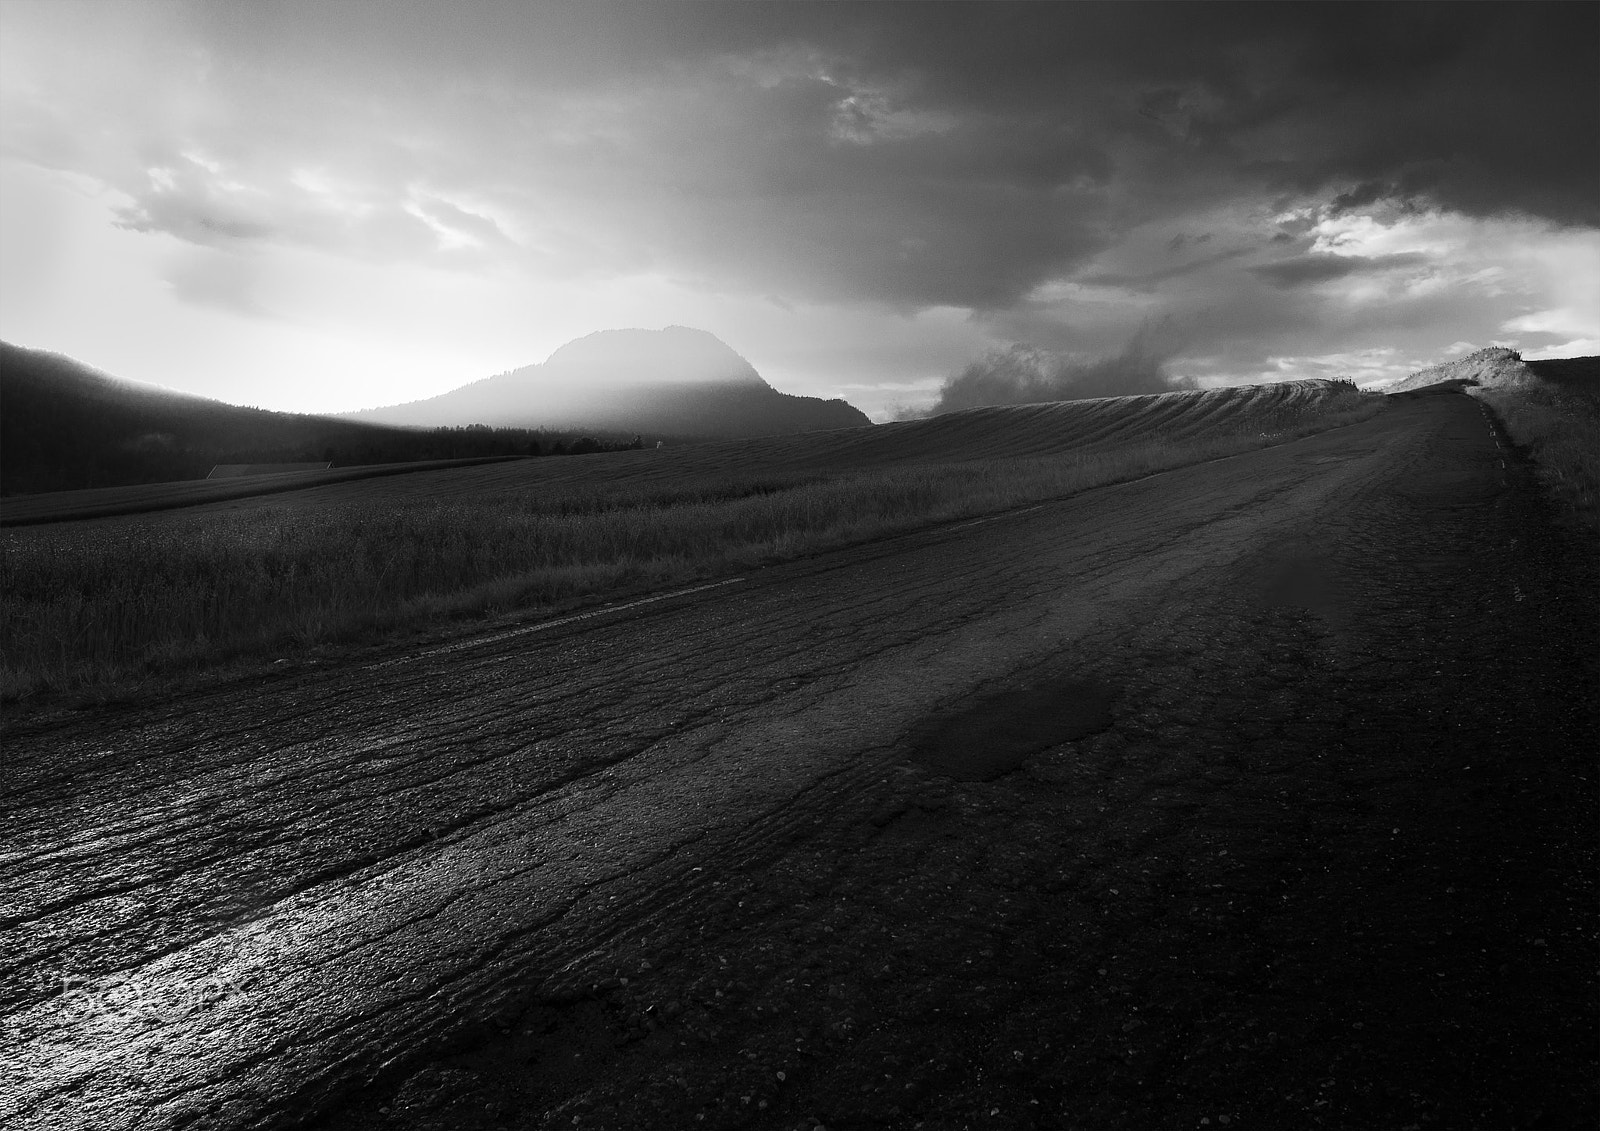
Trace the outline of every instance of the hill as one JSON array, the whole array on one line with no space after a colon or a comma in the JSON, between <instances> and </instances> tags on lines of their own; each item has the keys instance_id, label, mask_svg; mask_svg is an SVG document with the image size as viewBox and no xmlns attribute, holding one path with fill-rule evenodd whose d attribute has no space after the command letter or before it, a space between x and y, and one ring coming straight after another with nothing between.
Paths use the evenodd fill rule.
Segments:
<instances>
[{"instance_id":1,"label":"hill","mask_svg":"<svg viewBox=\"0 0 1600 1131\"><path fill-rule=\"evenodd\" d=\"M709 332L671 325L663 330L622 329L599 332L563 345L546 361L487 378L429 399L348 414L348 419L401 426L432 426L480 423L505 427L539 427L633 433L688 438L738 438L768 436L867 425L868 417L846 402L785 394L771 387L745 359Z\"/></svg>"},{"instance_id":2,"label":"hill","mask_svg":"<svg viewBox=\"0 0 1600 1131\"><path fill-rule=\"evenodd\" d=\"M1390 393L1404 392L1446 383L1454 383L1463 388L1541 390L1555 395L1600 400L1600 357L1524 360L1518 352L1502 347L1488 347L1456 359L1419 370L1385 389Z\"/></svg>"},{"instance_id":3,"label":"hill","mask_svg":"<svg viewBox=\"0 0 1600 1131\"><path fill-rule=\"evenodd\" d=\"M1391 393L1406 392L1441 384L1454 383L1460 386L1511 386L1530 380L1530 375L1518 352L1502 347L1490 347L1478 350L1463 357L1422 369L1388 387L1385 391Z\"/></svg>"},{"instance_id":4,"label":"hill","mask_svg":"<svg viewBox=\"0 0 1600 1131\"><path fill-rule=\"evenodd\" d=\"M0 342L0 494L11 495L204 479L215 464L334 463L343 466L413 461L535 454L563 442L559 436L482 428L414 431L333 418L247 408L117 378L64 356Z\"/></svg>"},{"instance_id":5,"label":"hill","mask_svg":"<svg viewBox=\"0 0 1600 1131\"><path fill-rule=\"evenodd\" d=\"M1525 361L1524 366L1536 377L1564 393L1594 402L1600 402L1600 355L1567 359L1546 359Z\"/></svg>"}]
</instances>

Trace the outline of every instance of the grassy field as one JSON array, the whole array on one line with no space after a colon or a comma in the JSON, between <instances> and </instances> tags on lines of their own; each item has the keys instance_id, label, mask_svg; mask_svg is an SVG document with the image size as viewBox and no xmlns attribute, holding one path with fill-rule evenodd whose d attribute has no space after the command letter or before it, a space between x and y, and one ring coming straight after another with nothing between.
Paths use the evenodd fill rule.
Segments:
<instances>
[{"instance_id":1,"label":"grassy field","mask_svg":"<svg viewBox=\"0 0 1600 1131\"><path fill-rule=\"evenodd\" d=\"M973 411L922 421L782 438L438 470L125 517L29 526L0 532L0 694L10 700L62 689L112 692L237 660L359 640L402 626L554 606L577 599L709 576L1033 502L1267 445L1374 415L1384 400L1339 382L1303 383Z\"/></svg>"},{"instance_id":2,"label":"grassy field","mask_svg":"<svg viewBox=\"0 0 1600 1131\"><path fill-rule=\"evenodd\" d=\"M201 479L53 492L7 497L0 505L0 526L16 526L142 513L303 490L316 486L514 460L520 457L494 456L454 460L432 460L289 472L237 478Z\"/></svg>"},{"instance_id":3,"label":"grassy field","mask_svg":"<svg viewBox=\"0 0 1600 1131\"><path fill-rule=\"evenodd\" d=\"M1576 524L1592 533L1600 531L1600 358L1586 358L1558 361L1525 363L1531 379L1473 389L1471 394L1489 404L1514 442L1528 452L1548 493Z\"/></svg>"}]
</instances>

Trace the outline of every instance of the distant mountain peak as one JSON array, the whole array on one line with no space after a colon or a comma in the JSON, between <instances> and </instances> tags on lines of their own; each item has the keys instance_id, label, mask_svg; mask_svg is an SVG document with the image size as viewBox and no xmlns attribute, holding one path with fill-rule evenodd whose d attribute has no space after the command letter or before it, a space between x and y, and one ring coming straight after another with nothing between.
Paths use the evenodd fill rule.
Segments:
<instances>
[{"instance_id":1,"label":"distant mountain peak","mask_svg":"<svg viewBox=\"0 0 1600 1131\"><path fill-rule=\"evenodd\" d=\"M748 361L714 335L706 331L673 324L657 331L633 328L598 331L560 346L540 368L539 378L552 384L576 381L608 385L767 384Z\"/></svg>"},{"instance_id":2,"label":"distant mountain peak","mask_svg":"<svg viewBox=\"0 0 1600 1131\"><path fill-rule=\"evenodd\" d=\"M420 426L483 424L527 428L552 427L687 437L745 437L868 425L866 416L844 401L785 395L769 385L746 359L708 331L673 324L659 330L631 328L595 332L560 346L543 364L527 366L477 381L429 399L348 414L351 418L397 425Z\"/></svg>"}]
</instances>

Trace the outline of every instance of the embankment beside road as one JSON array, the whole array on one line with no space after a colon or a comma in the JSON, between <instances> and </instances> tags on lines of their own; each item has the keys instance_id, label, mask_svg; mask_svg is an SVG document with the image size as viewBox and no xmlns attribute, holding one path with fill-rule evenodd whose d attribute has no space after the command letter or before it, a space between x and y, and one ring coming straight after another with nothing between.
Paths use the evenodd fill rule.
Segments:
<instances>
[{"instance_id":1,"label":"embankment beside road","mask_svg":"<svg viewBox=\"0 0 1600 1131\"><path fill-rule=\"evenodd\" d=\"M1388 390L1395 394L1442 384L1454 384L1489 407L1513 442L1533 460L1546 493L1570 522L1592 534L1600 534L1600 357L1525 361L1515 351L1495 346L1417 372Z\"/></svg>"}]
</instances>

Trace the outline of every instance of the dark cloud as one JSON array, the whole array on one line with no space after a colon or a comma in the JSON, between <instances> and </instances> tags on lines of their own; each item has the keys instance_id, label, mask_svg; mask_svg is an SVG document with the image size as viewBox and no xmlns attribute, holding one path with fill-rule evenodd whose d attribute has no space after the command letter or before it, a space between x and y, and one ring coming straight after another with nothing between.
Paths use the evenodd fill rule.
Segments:
<instances>
[{"instance_id":1,"label":"dark cloud","mask_svg":"<svg viewBox=\"0 0 1600 1131\"><path fill-rule=\"evenodd\" d=\"M1393 186L1374 181L1362 184L1334 196L1329 205L1330 213L1336 215L1366 207L1385 199L1398 195Z\"/></svg>"},{"instance_id":2,"label":"dark cloud","mask_svg":"<svg viewBox=\"0 0 1600 1131\"><path fill-rule=\"evenodd\" d=\"M852 10L835 32L810 29L817 41L838 44L867 73L914 74L918 96L934 104L982 109L1009 117L1044 108L1092 119L1096 134L1177 145L1185 162L1232 161L1242 180L1312 191L1378 183L1433 195L1441 204L1483 214L1514 208L1564 221L1592 223L1600 212L1593 186L1600 180L1600 85L1593 51L1600 34L1600 5L1496 3L1417 5L1292 4L877 6Z\"/></svg>"},{"instance_id":3,"label":"dark cloud","mask_svg":"<svg viewBox=\"0 0 1600 1131\"><path fill-rule=\"evenodd\" d=\"M1371 274L1425 264L1428 258L1420 253L1399 253L1390 255L1373 257L1321 255L1307 255L1250 268L1251 273L1279 287L1296 287L1312 285L1357 274Z\"/></svg>"},{"instance_id":4,"label":"dark cloud","mask_svg":"<svg viewBox=\"0 0 1600 1131\"><path fill-rule=\"evenodd\" d=\"M1594 65L1594 45L1600 38L1600 6L1589 4L1468 4L1430 4L1341 6L1298 45L1294 56L1305 90L1286 107L1285 119L1305 125L1285 180L1315 190L1345 180L1353 185L1355 202L1374 195L1382 185L1398 196L1422 196L1440 205L1480 216L1519 211L1588 226L1600 221L1600 145L1600 73Z\"/></svg>"},{"instance_id":5,"label":"dark cloud","mask_svg":"<svg viewBox=\"0 0 1600 1131\"><path fill-rule=\"evenodd\" d=\"M1076 276L1076 281L1090 286L1115 286L1134 290L1151 291L1165 281L1206 271L1221 264L1253 254L1256 249L1248 247L1238 247L1224 250L1180 264L1140 273L1112 272L1089 272Z\"/></svg>"},{"instance_id":6,"label":"dark cloud","mask_svg":"<svg viewBox=\"0 0 1600 1131\"><path fill-rule=\"evenodd\" d=\"M122 223L206 246L256 241L308 246L375 261L476 262L471 254L516 259L548 278L660 274L706 290L909 310L950 305L989 314L1018 308L1043 285L1074 280L1145 291L1245 256L1239 249L1176 264L1107 268L1101 258L1142 227L1164 225L1173 256L1204 242L1196 218L1211 209L1328 205L1333 215L1401 202L1486 216L1518 211L1569 224L1600 224L1600 91L1594 57L1600 4L679 4L347 3L163 6L142 89L111 81L7 90L7 146L32 161L91 174L129 198ZM1288 288L1364 268L1296 260L1260 267L1257 280ZM1308 214L1274 234L1264 219L1252 238L1292 244L1316 222ZM336 187L320 194L296 186L295 171L330 169Z\"/></svg>"},{"instance_id":7,"label":"dark cloud","mask_svg":"<svg viewBox=\"0 0 1600 1131\"><path fill-rule=\"evenodd\" d=\"M1063 401L1162 392L1195 387L1191 380L1168 377L1163 370L1164 359L1148 346L1145 334L1136 334L1120 353L1091 361L1077 361L1026 345L1016 345L987 354L944 382L931 415L978 407Z\"/></svg>"}]
</instances>

